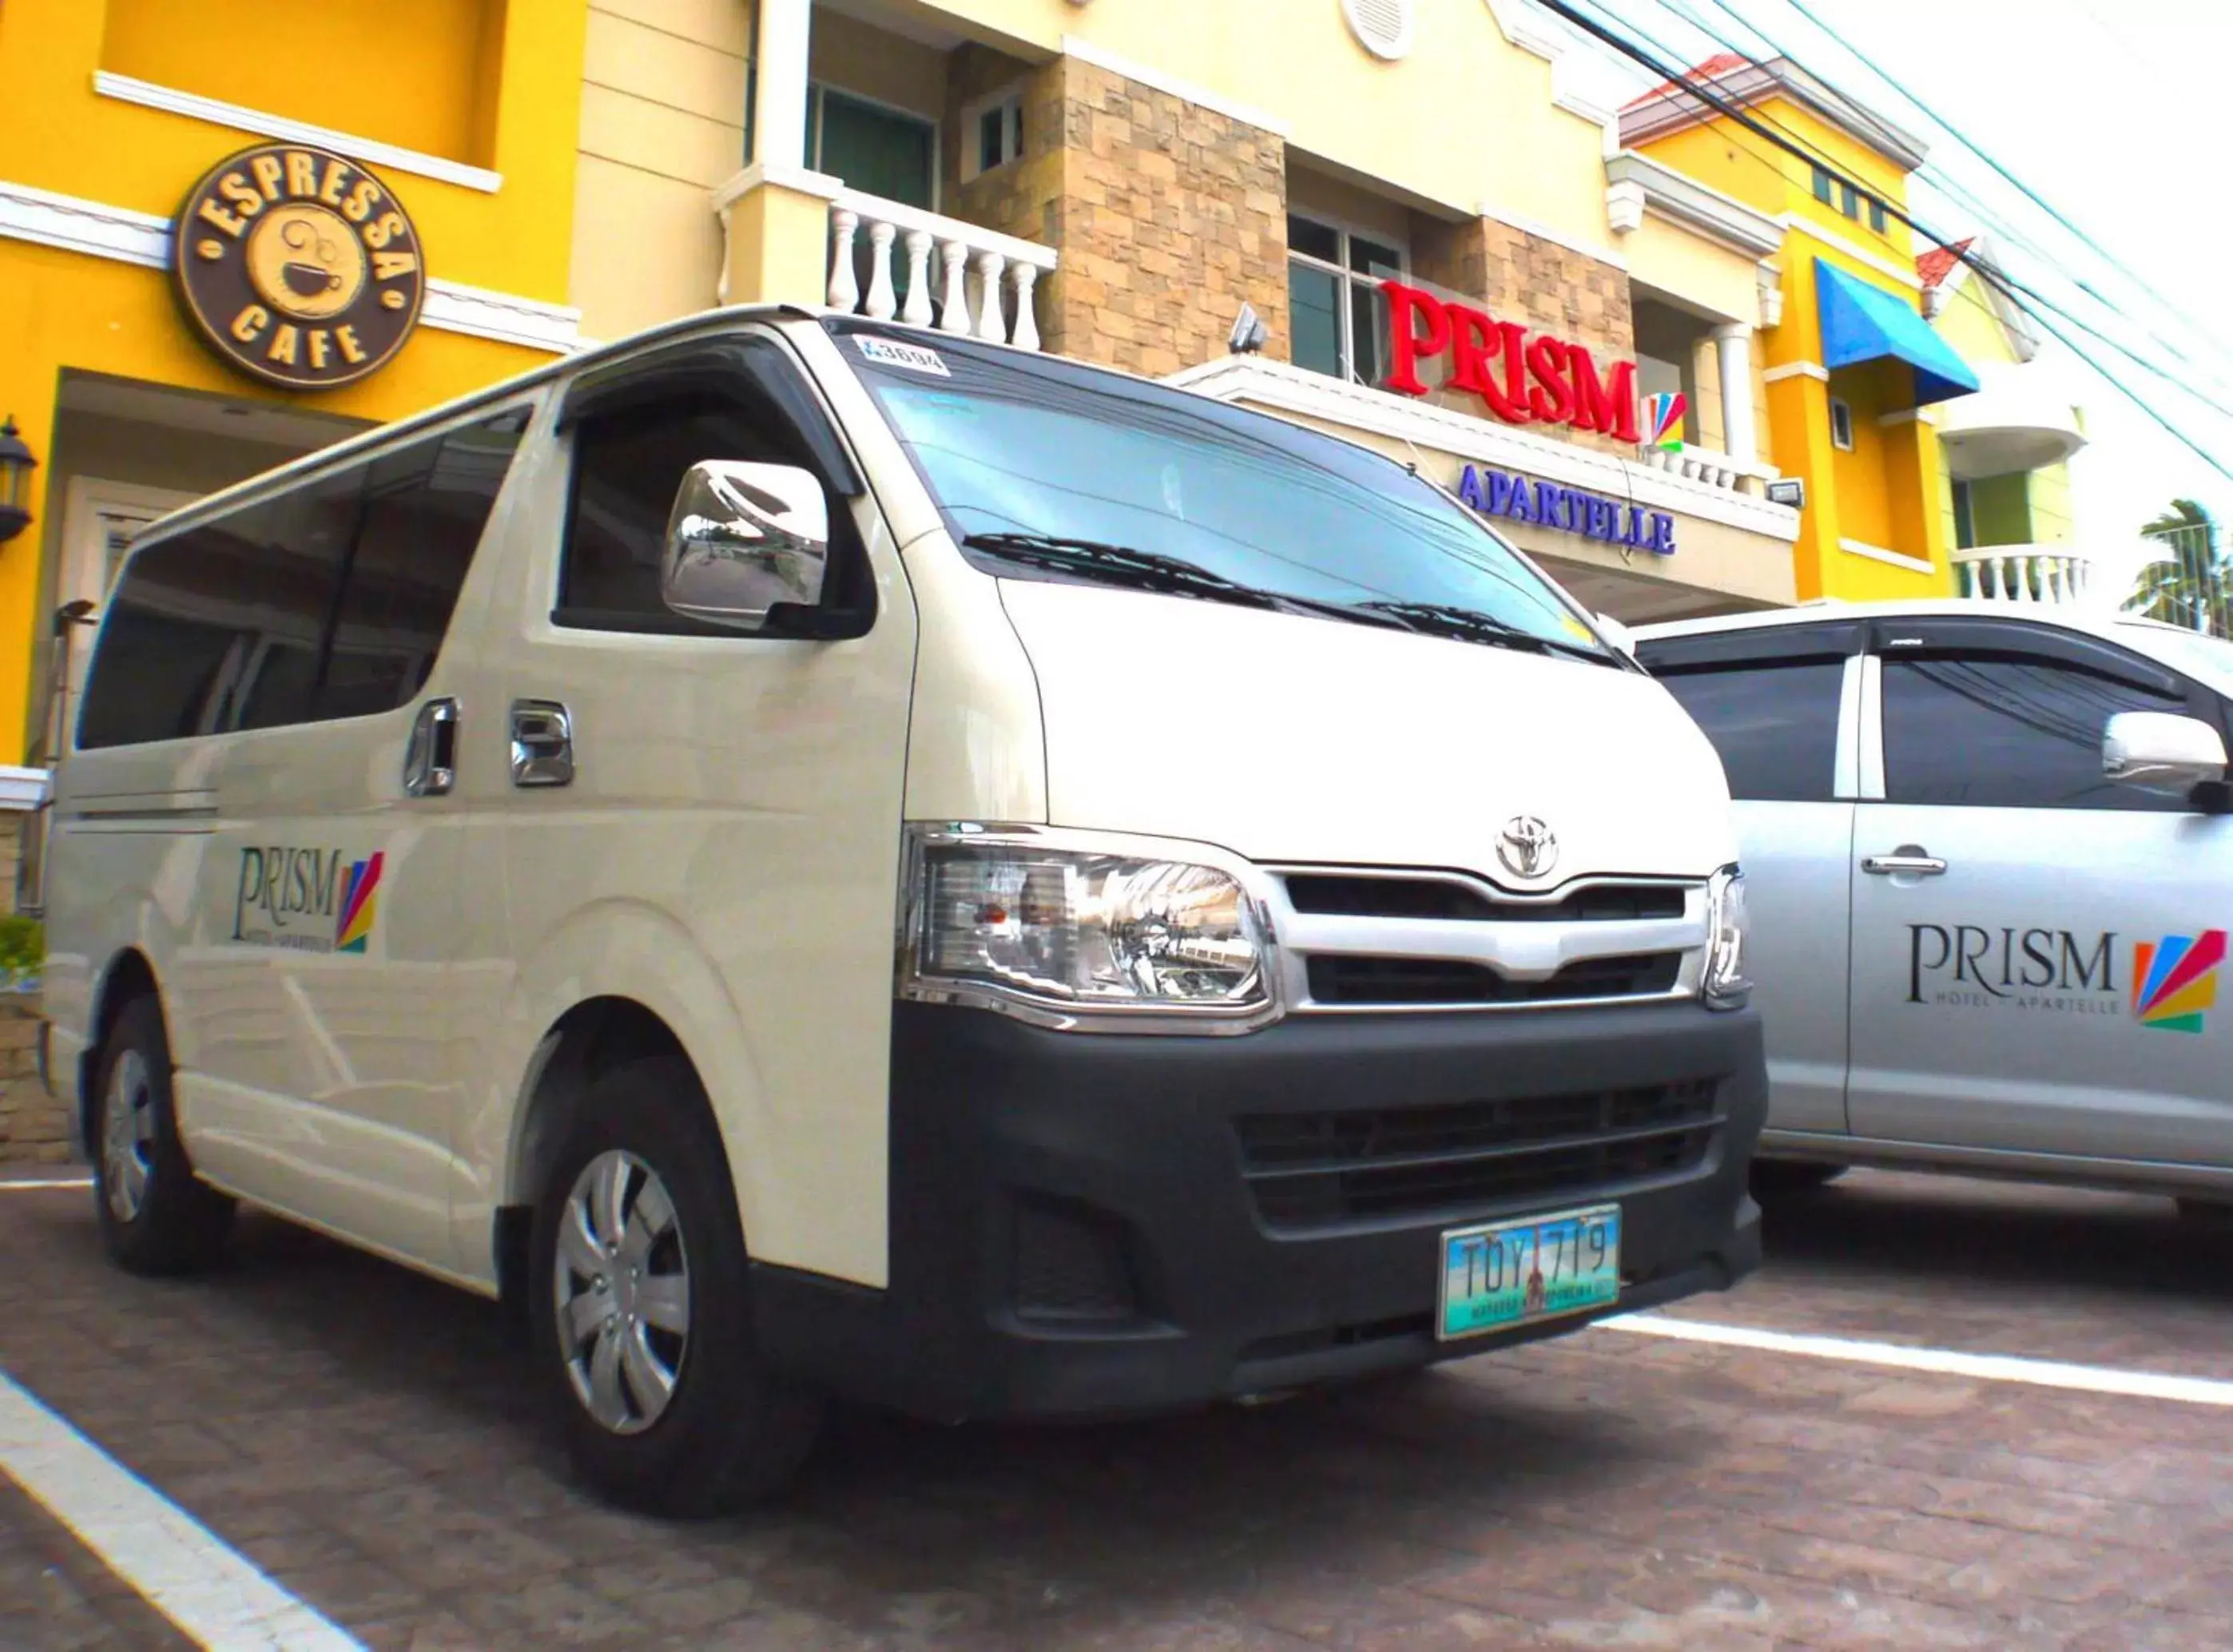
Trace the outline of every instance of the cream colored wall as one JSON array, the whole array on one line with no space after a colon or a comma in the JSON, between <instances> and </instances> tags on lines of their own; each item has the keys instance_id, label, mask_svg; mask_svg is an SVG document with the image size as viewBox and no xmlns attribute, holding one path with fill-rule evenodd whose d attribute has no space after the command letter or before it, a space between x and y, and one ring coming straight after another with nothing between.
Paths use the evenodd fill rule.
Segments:
<instances>
[{"instance_id":1,"label":"cream colored wall","mask_svg":"<svg viewBox=\"0 0 2233 1652\"><path fill-rule=\"evenodd\" d=\"M1409 211L1384 197L1301 166L1290 165L1287 173L1289 210L1339 224L1354 230L1374 234L1408 250L1414 239Z\"/></svg>"},{"instance_id":2,"label":"cream colored wall","mask_svg":"<svg viewBox=\"0 0 2233 1652\"><path fill-rule=\"evenodd\" d=\"M723 247L710 193L743 166L746 71L752 20L750 0L591 0L586 42L572 272L572 302L583 309L582 330L586 337L606 340L714 303Z\"/></svg>"},{"instance_id":3,"label":"cream colored wall","mask_svg":"<svg viewBox=\"0 0 2233 1652\"><path fill-rule=\"evenodd\" d=\"M1606 250L1614 244L1605 218L1602 127L1553 105L1549 62L1507 42L1485 0L1416 0L1415 47L1405 59L1384 63L1355 41L1332 0L1107 0L1082 8L1068 0L912 0L915 10L944 14L956 31L1030 55L1059 52L1064 35L1266 112L1287 126L1291 148L1396 186L1462 216L1475 216L1488 204L1501 217Z\"/></svg>"},{"instance_id":4,"label":"cream colored wall","mask_svg":"<svg viewBox=\"0 0 2233 1652\"><path fill-rule=\"evenodd\" d=\"M810 77L815 81L909 111L937 122L944 119L947 53L818 8L813 16L810 45Z\"/></svg>"},{"instance_id":5,"label":"cream colored wall","mask_svg":"<svg viewBox=\"0 0 2233 1652\"><path fill-rule=\"evenodd\" d=\"M1726 321L1755 322L1758 315L1757 261L1648 212L1639 228L1623 237L1620 244L1632 281L1683 300Z\"/></svg>"}]
</instances>

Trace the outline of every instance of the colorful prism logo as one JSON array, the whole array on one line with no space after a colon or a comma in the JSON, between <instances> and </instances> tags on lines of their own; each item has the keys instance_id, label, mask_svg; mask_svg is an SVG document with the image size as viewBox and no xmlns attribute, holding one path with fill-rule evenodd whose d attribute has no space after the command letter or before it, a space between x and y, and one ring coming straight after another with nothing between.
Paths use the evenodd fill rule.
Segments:
<instances>
[{"instance_id":1,"label":"colorful prism logo","mask_svg":"<svg viewBox=\"0 0 2233 1652\"><path fill-rule=\"evenodd\" d=\"M2204 1030L2204 1013L2215 1006L2218 967L2227 953L2227 931L2210 928L2197 937L2169 935L2158 943L2135 943L2133 969L2133 1013L2145 1027L2198 1034Z\"/></svg>"},{"instance_id":2,"label":"colorful prism logo","mask_svg":"<svg viewBox=\"0 0 2233 1652\"><path fill-rule=\"evenodd\" d=\"M384 853L375 852L368 859L354 862L349 870L336 921L335 951L343 953L364 953L376 919L378 888L383 868Z\"/></svg>"},{"instance_id":3,"label":"colorful prism logo","mask_svg":"<svg viewBox=\"0 0 2233 1652\"><path fill-rule=\"evenodd\" d=\"M1644 403L1644 446L1671 451L1678 450L1683 446L1681 422L1687 407L1687 398L1683 393L1657 393L1645 398Z\"/></svg>"}]
</instances>

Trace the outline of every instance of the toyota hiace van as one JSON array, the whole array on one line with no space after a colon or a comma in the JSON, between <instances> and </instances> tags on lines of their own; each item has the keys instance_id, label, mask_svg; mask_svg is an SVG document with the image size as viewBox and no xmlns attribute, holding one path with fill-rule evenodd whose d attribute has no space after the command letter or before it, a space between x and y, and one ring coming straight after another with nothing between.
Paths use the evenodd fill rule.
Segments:
<instances>
[{"instance_id":1,"label":"toyota hiace van","mask_svg":"<svg viewBox=\"0 0 2233 1652\"><path fill-rule=\"evenodd\" d=\"M1183 1407L1424 1365L1733 1283L1759 1258L1745 1168L1766 1103L1727 788L1710 745L1672 699L1516 550L1410 466L1261 414L1058 358L848 316L765 308L706 315L562 362L183 509L137 542L107 602L56 790L49 879L50 1070L77 1102L108 1247L127 1269L179 1272L210 1261L244 1201L520 1308L589 1482L622 1503L683 1514L733 1506L797 1468L830 1395L934 1418L1080 1418Z\"/></svg>"}]
</instances>

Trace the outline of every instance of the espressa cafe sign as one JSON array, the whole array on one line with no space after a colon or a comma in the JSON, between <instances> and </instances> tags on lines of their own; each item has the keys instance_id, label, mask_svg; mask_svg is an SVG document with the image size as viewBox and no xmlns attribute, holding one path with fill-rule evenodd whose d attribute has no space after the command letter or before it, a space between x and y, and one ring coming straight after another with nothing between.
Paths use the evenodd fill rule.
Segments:
<instances>
[{"instance_id":1,"label":"espressa cafe sign","mask_svg":"<svg viewBox=\"0 0 2233 1652\"><path fill-rule=\"evenodd\" d=\"M1388 389L1423 398L1431 387L1418 376L1418 364L1448 354L1451 361L1443 387L1475 393L1495 417L1508 423L1561 425L1632 443L1639 441L1634 362L1618 361L1604 369L1587 348L1541 334L1531 335L1524 327L1396 281L1380 283L1390 309L1391 367L1384 382Z\"/></svg>"}]
</instances>

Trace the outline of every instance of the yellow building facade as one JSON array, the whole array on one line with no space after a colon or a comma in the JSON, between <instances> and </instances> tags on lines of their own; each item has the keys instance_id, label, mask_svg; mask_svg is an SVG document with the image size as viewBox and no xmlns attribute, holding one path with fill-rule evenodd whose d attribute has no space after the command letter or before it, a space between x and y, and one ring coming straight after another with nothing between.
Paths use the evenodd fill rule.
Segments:
<instances>
[{"instance_id":1,"label":"yellow building facade","mask_svg":"<svg viewBox=\"0 0 2233 1652\"><path fill-rule=\"evenodd\" d=\"M0 548L0 784L46 761L54 724L50 691L63 680L55 615L73 602L94 607L131 534L161 511L374 422L415 413L573 348L578 335L570 292L577 123L587 11L581 0L331 0L292 12L231 0L10 0L0 11L0 404L34 455L28 529Z\"/></svg>"},{"instance_id":2,"label":"yellow building facade","mask_svg":"<svg viewBox=\"0 0 2233 1652\"><path fill-rule=\"evenodd\" d=\"M1794 569L1799 597L1868 599L1948 595L1955 589L1948 477L1937 426L1947 407L1978 386L1958 349L1927 325L1914 237L1904 224L1907 178L1924 157L1918 141L1813 81L1785 61L1757 64L1732 55L1699 65L1682 87L1664 86L1624 110L1623 137L1647 156L1743 201L1780 225L1778 323L1764 334L1768 409L1780 467L1807 485ZM1693 86L1741 110L1802 152L1794 155L1690 93Z\"/></svg>"}]
</instances>

